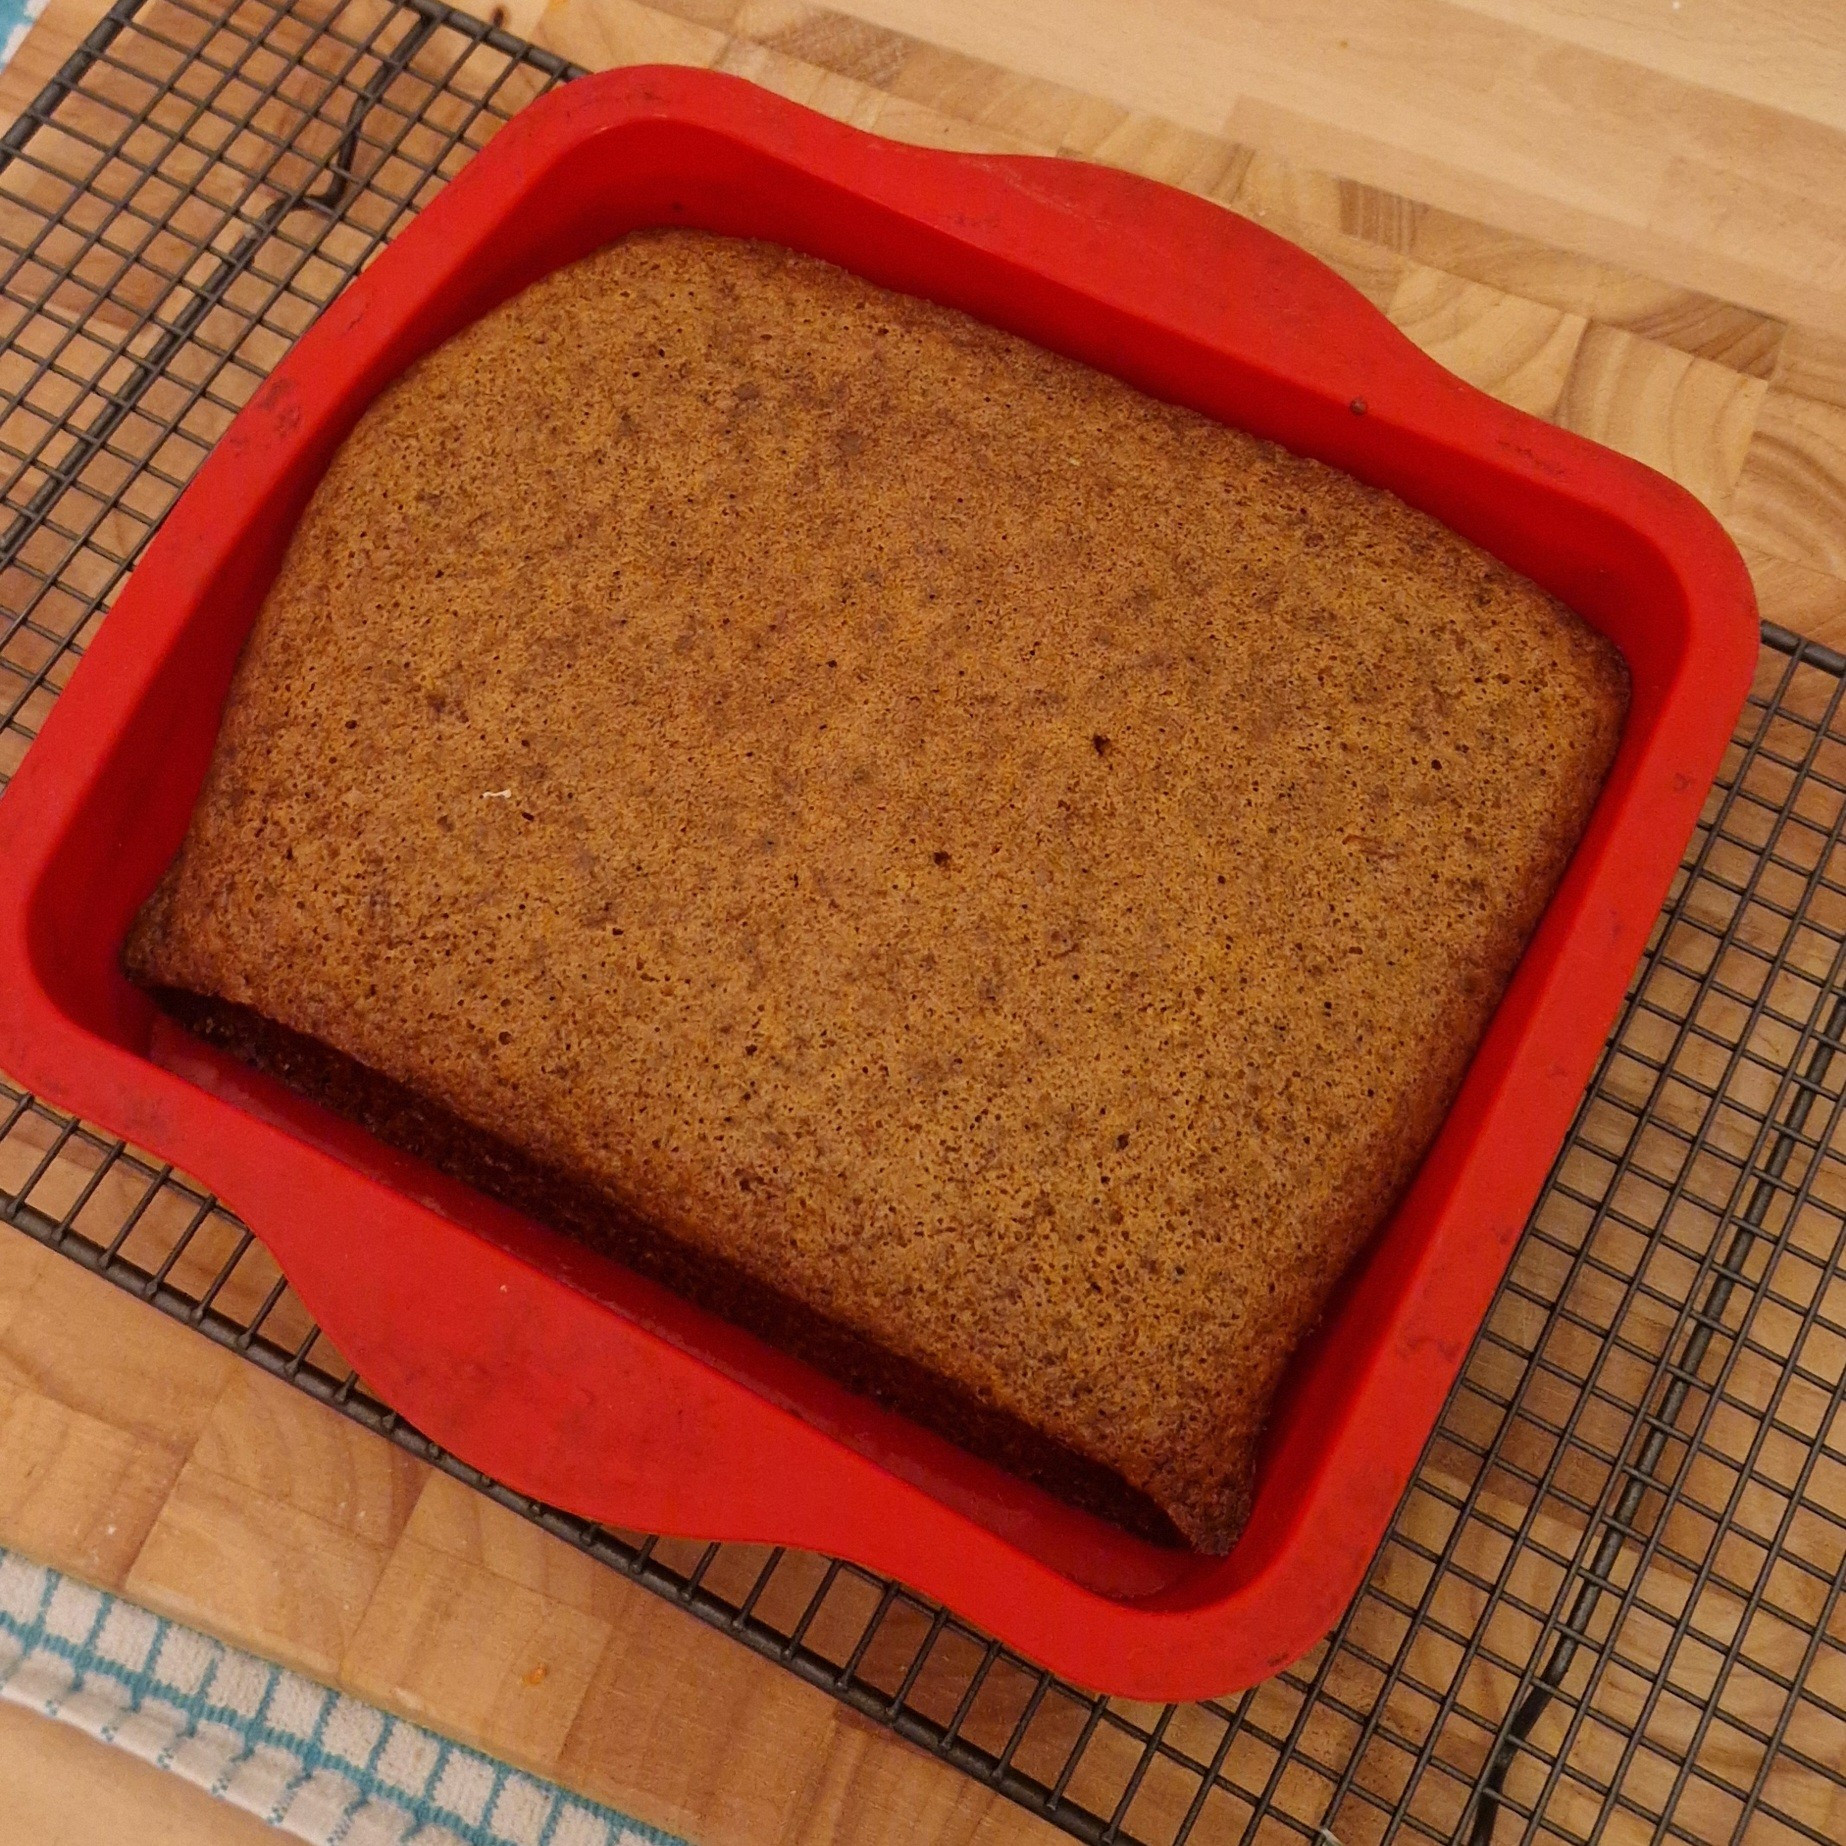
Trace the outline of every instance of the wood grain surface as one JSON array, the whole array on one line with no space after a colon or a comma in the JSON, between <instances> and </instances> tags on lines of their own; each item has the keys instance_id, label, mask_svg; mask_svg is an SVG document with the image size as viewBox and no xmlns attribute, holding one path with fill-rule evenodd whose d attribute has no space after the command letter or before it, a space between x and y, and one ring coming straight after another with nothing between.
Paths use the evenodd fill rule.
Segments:
<instances>
[{"instance_id":1,"label":"wood grain surface","mask_svg":"<svg viewBox=\"0 0 1846 1846\"><path fill-rule=\"evenodd\" d=\"M776 0L511 0L494 14L551 49L595 68L648 58L720 66L873 130L937 145L1071 154L1149 173L1259 218L1330 262L1441 362L1492 393L1637 456L1680 479L1725 521L1749 559L1766 616L1846 647L1846 25L1829 0L1687 4L1566 0L1321 0L1303 7L1148 0L1130 25L1094 0L854 0L841 11ZM703 1842L1048 1841L1052 1830L540 1532L16 1235L0 1230L0 1540ZM16 1813L0 1802L0 1841L111 1836L134 1775L69 1747ZM11 119L91 25L99 0L55 0L0 84L0 119ZM11 1722L0 1724L0 1782L38 1747ZM185 1838L244 1840L250 1829L205 1818Z\"/></svg>"},{"instance_id":2,"label":"wood grain surface","mask_svg":"<svg viewBox=\"0 0 1846 1846\"><path fill-rule=\"evenodd\" d=\"M61 1723L15 1707L0 1707L0 1846L169 1846L276 1846L283 1836L256 1818L224 1804L204 1790Z\"/></svg>"}]
</instances>

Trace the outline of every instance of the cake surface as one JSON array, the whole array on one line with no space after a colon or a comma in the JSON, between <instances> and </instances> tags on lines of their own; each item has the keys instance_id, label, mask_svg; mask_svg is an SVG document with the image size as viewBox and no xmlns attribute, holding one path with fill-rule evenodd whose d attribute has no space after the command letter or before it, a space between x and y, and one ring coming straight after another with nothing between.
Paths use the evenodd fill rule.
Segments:
<instances>
[{"instance_id":1,"label":"cake surface","mask_svg":"<svg viewBox=\"0 0 1846 1846\"><path fill-rule=\"evenodd\" d=\"M971 320L775 247L678 231L639 233L540 282L416 365L369 409L318 487L239 662L214 758L182 849L131 932L125 965L189 1022L397 1141L557 1222L1056 1492L1144 1532L1222 1551L1246 1518L1261 1430L1283 1368L1426 1149L1594 802L1619 740L1628 682L1612 646L1537 588L1395 498Z\"/></svg>"}]
</instances>

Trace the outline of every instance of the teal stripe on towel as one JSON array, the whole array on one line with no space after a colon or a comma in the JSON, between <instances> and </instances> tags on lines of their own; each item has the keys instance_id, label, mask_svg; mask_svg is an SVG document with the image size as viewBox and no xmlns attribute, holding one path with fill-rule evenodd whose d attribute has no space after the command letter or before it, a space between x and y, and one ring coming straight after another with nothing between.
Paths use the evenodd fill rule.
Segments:
<instances>
[{"instance_id":1,"label":"teal stripe on towel","mask_svg":"<svg viewBox=\"0 0 1846 1846\"><path fill-rule=\"evenodd\" d=\"M32 24L43 11L47 0L0 0L0 69L9 63Z\"/></svg>"},{"instance_id":2,"label":"teal stripe on towel","mask_svg":"<svg viewBox=\"0 0 1846 1846\"><path fill-rule=\"evenodd\" d=\"M684 1842L179 1624L0 1549L0 1698L56 1718L174 1773L316 1846L684 1846Z\"/></svg>"}]
</instances>

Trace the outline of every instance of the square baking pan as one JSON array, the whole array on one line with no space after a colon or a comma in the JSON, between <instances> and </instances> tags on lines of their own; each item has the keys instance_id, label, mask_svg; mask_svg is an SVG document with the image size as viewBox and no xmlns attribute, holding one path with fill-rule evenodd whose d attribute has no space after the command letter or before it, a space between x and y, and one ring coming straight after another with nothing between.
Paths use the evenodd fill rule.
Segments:
<instances>
[{"instance_id":1,"label":"square baking pan","mask_svg":"<svg viewBox=\"0 0 1846 1846\"><path fill-rule=\"evenodd\" d=\"M1361 1581L1560 1143L1743 704L1758 644L1753 601L1742 559L1699 503L1648 469L1497 403L1439 369L1317 260L1226 210L1148 181L1066 161L953 154L886 142L712 72L640 67L576 81L522 112L326 311L242 412L171 511L0 805L0 1064L46 1096L192 1173L243 1217L368 1385L436 1441L523 1493L608 1523L682 1535L812 1546L907 1581L1073 1681L1161 1702L1223 1694L1275 1673L1326 1633ZM1634 695L1620 751L1593 817L1420 1170L1292 1368L1268 1434L1251 1522L1225 1559L1154 1547L1062 1505L585 1249L375 1140L181 1032L120 974L129 921L178 847L209 761L231 672L300 514L338 445L379 391L421 355L535 279L633 229L668 223L771 239L944 303L1389 489L1528 575L1611 637L1630 665Z\"/></svg>"}]
</instances>

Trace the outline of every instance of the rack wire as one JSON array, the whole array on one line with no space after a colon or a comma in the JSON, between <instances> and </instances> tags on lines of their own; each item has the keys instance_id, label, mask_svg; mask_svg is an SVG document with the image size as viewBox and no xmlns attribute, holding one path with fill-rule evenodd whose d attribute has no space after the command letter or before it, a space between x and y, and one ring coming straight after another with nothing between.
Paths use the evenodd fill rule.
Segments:
<instances>
[{"instance_id":1,"label":"rack wire","mask_svg":"<svg viewBox=\"0 0 1846 1846\"><path fill-rule=\"evenodd\" d=\"M840 1561L762 1547L697 1545L600 1528L526 1500L441 1452L374 1398L323 1338L251 1233L180 1173L0 1081L0 1218L429 1461L1085 1841L1473 1842L1839 1842L1846 1831L1846 1131L1840 1115L1846 1076L1846 657L1768 628L1755 689L1672 894L1547 1189L1363 1589L1333 1635L1294 1669L1236 1698L1163 1708L1095 1697L1048 1674L906 1588ZM574 73L563 61L433 0L120 1L0 145L0 782L12 773L148 536L216 437L318 310L521 104Z\"/></svg>"}]
</instances>

